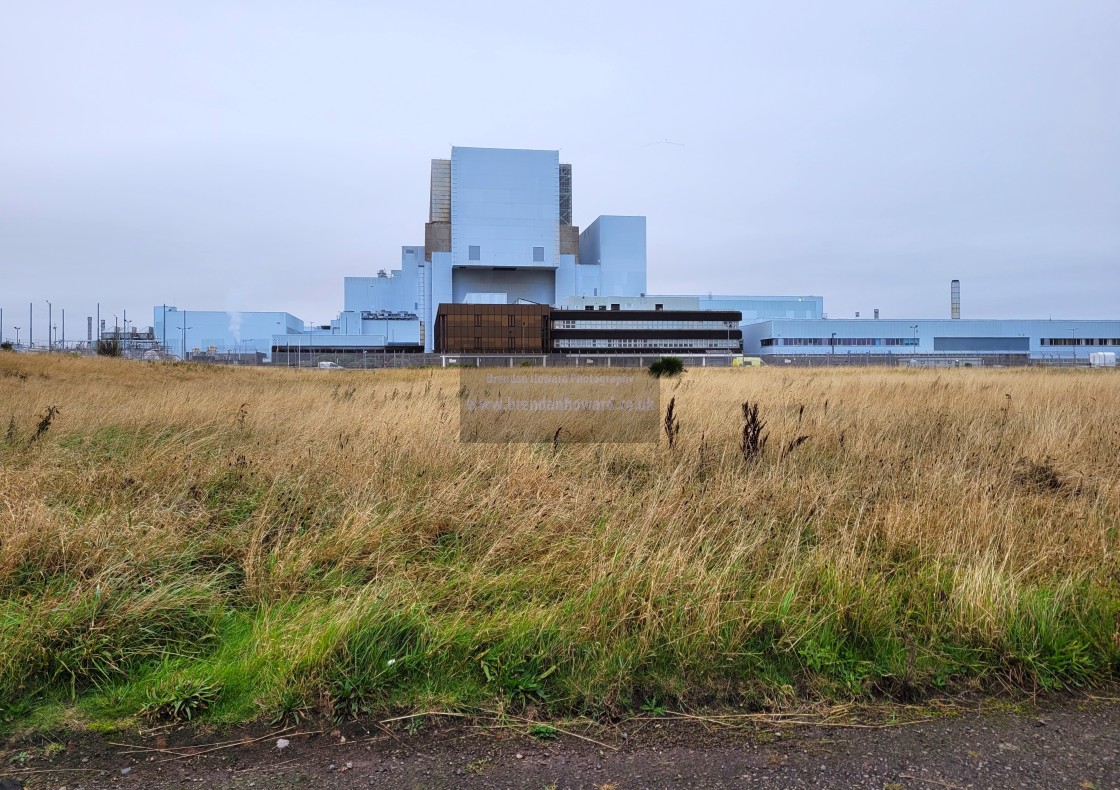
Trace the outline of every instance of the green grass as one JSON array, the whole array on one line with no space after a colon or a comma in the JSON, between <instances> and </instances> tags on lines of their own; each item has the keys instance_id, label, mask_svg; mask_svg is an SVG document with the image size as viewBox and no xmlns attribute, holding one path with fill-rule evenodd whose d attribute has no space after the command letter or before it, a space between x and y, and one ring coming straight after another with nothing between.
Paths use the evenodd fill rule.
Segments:
<instances>
[{"instance_id":1,"label":"green grass","mask_svg":"<svg viewBox=\"0 0 1120 790\"><path fill-rule=\"evenodd\" d=\"M452 430L454 374L377 372L340 391L336 382L279 372L206 372L187 366L77 368L78 362L18 362L44 365L44 376L0 376L0 390L23 402L17 438L0 447L0 698L0 727L115 727L153 716L222 722L358 717L400 710L530 709L552 715L612 716L699 705L783 708L808 700L914 700L946 691L1056 690L1115 678L1120 670L1119 434L1103 427L1120 400L1109 380L977 373L967 379L926 372L719 378L719 371L665 382L685 425L675 446L459 445ZM775 439L747 464L739 447L744 381ZM76 391L38 442L27 441L46 400ZM127 409L108 370L132 377L128 398L158 404L139 416ZM793 452L782 451L799 434L813 437ZM1013 388L1018 416L1001 412Z\"/></svg>"}]
</instances>

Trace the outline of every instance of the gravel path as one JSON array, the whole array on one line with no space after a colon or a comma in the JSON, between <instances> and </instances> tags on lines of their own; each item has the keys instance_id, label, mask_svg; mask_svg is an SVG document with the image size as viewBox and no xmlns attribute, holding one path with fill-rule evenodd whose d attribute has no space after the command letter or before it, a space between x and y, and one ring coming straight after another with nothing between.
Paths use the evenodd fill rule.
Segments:
<instances>
[{"instance_id":1,"label":"gravel path","mask_svg":"<svg viewBox=\"0 0 1120 790\"><path fill-rule=\"evenodd\" d=\"M40 743L6 744L0 776L25 782L25 788L80 789L117 788L593 788L604 790L639 788L736 788L758 786L789 788L1082 788L1120 788L1120 698L1058 699L1015 713L962 713L907 725L872 728L811 726L777 729L764 724L737 731L686 721L635 721L593 735L603 746L564 735L544 742L505 729L483 729L459 723L426 725L417 733L352 727L313 735L288 734L289 745L278 751L275 736L185 759L158 750L129 755L110 741L141 744L147 749L180 750L262 735L263 731L216 734L187 729L178 734L106 738L86 736L59 747Z\"/></svg>"}]
</instances>

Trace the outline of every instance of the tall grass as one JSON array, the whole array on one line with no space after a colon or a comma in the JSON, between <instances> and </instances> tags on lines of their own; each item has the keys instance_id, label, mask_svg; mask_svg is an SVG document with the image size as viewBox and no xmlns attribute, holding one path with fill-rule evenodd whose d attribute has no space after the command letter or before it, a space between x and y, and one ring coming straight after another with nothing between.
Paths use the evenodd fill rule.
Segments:
<instances>
[{"instance_id":1,"label":"tall grass","mask_svg":"<svg viewBox=\"0 0 1120 790\"><path fill-rule=\"evenodd\" d=\"M458 443L457 373L440 370L346 372L240 369L9 355L0 360L0 419L12 426L0 444L0 717L19 718L47 705L74 700L88 715L115 717L191 704L217 720L324 712L340 716L409 706L539 705L556 712L608 714L671 701L779 706L804 698L914 698L937 689L1056 688L1115 676L1120 666L1120 381L1106 372L1017 370L697 370L660 384L681 428L658 445L494 445ZM744 450L745 403L771 438Z\"/></svg>"}]
</instances>

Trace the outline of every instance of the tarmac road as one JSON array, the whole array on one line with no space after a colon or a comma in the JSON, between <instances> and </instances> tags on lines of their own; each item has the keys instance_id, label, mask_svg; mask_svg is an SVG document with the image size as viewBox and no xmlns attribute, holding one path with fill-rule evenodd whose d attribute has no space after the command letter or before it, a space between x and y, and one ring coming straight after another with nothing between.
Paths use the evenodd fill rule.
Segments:
<instances>
[{"instance_id":1,"label":"tarmac road","mask_svg":"<svg viewBox=\"0 0 1120 790\"><path fill-rule=\"evenodd\" d=\"M315 734L300 734L314 725L280 734L263 730L216 733L193 729L111 737L82 736L50 748L43 742L6 744L0 776L24 782L27 789L176 788L590 788L605 790L640 788L920 788L1120 788L1120 698L1099 696L1064 697L1002 713L960 712L910 724L777 727L765 722L739 730L692 720L632 720L614 727L582 733L597 743L564 734L544 742L519 731L431 718L415 734L385 727L353 725ZM114 743L133 743L142 748L134 753ZM286 737L290 743L278 750L277 737ZM203 755L198 753L215 745L229 744Z\"/></svg>"}]
</instances>

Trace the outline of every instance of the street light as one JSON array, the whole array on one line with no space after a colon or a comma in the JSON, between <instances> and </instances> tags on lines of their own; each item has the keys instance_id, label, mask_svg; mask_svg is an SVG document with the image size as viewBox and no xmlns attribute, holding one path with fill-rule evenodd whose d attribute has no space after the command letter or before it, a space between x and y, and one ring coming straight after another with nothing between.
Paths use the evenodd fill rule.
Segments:
<instances>
[{"instance_id":1,"label":"street light","mask_svg":"<svg viewBox=\"0 0 1120 790\"><path fill-rule=\"evenodd\" d=\"M14 328L16 332L16 347L18 348L20 344L19 334L20 330L20 326L15 326Z\"/></svg>"},{"instance_id":2,"label":"street light","mask_svg":"<svg viewBox=\"0 0 1120 790\"><path fill-rule=\"evenodd\" d=\"M48 353L53 350L53 346L51 334L51 325L53 321L52 316L52 305L50 300L45 300L48 305Z\"/></svg>"},{"instance_id":3,"label":"street light","mask_svg":"<svg viewBox=\"0 0 1120 790\"><path fill-rule=\"evenodd\" d=\"M1072 344L1073 348L1073 358L1076 363L1077 357L1076 351L1077 345L1076 332L1078 331L1078 327L1070 328L1072 335L1073 340Z\"/></svg>"}]
</instances>

